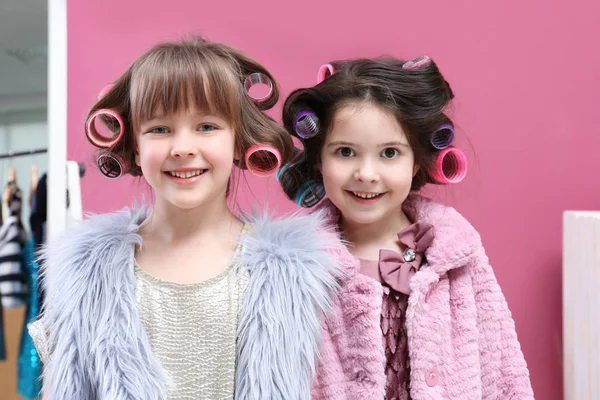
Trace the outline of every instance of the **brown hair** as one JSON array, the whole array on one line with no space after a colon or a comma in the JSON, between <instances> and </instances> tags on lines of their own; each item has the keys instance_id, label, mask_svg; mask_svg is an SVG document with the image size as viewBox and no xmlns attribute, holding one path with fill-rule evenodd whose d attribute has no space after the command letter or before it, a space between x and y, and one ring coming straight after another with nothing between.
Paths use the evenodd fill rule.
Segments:
<instances>
[{"instance_id":1,"label":"brown hair","mask_svg":"<svg viewBox=\"0 0 600 400\"><path fill-rule=\"evenodd\" d=\"M236 136L236 149L242 157L237 164L241 168L245 168L244 155L249 147L255 144L271 145L280 152L283 162L287 162L293 151L293 143L289 134L277 123L262 111L270 109L278 102L279 90L276 82L266 68L239 50L221 43L210 42L199 37L193 36L181 41L159 43L150 49L135 61L113 86L89 111L88 118L98 109L111 109L119 113L123 120L125 131L123 139L112 147L103 150L119 157L125 162L124 171L134 176L141 176L143 171L134 163L137 147L135 134L141 121L151 117L157 108L169 113L196 106L229 122L234 129ZM251 73L261 73L270 78L273 86L272 96L264 103L257 103L248 96L244 86L244 79ZM116 136L118 126L110 125L110 121L105 120Z\"/></svg>"},{"instance_id":2,"label":"brown hair","mask_svg":"<svg viewBox=\"0 0 600 400\"><path fill-rule=\"evenodd\" d=\"M292 163L280 173L279 180L288 198L293 199L303 183L311 180L322 181L322 177L317 167L326 133L331 129L333 119L337 111L347 105L364 102L370 102L386 109L394 115L405 132L415 156L415 164L421 167L413 179L411 190L418 190L428 182L435 183L428 173L434 162L439 151L430 145L431 134L443 124L452 124L451 119L443 112L454 96L450 87L433 61L417 69L411 70L401 68L405 62L388 56L371 59L359 59L336 61L332 62L335 73L314 87L295 90L286 100L283 109L283 123L288 131L294 135L294 121L299 112L307 110L313 111L319 119L319 132L309 139L300 139L304 147L302 154L297 153Z\"/></svg>"}]
</instances>

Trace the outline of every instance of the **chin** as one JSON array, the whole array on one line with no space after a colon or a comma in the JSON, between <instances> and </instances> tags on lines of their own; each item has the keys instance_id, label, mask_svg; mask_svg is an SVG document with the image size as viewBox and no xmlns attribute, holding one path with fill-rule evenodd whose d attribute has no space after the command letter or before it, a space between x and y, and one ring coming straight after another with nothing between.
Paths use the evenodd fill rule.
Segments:
<instances>
[{"instance_id":1,"label":"chin","mask_svg":"<svg viewBox=\"0 0 600 400\"><path fill-rule=\"evenodd\" d=\"M348 210L340 209L341 214L343 215L345 220L353 222L353 223L362 225L371 224L377 222L381 219L384 218L384 214L378 211L376 212L357 212L353 210Z\"/></svg>"},{"instance_id":2,"label":"chin","mask_svg":"<svg viewBox=\"0 0 600 400\"><path fill-rule=\"evenodd\" d=\"M380 221L383 217L381 216L367 216L363 215L355 216L357 215L352 215L347 218L346 219L351 221L356 224L361 225L368 225L376 223Z\"/></svg>"},{"instance_id":3,"label":"chin","mask_svg":"<svg viewBox=\"0 0 600 400\"><path fill-rule=\"evenodd\" d=\"M196 194L188 193L190 194L184 195L167 196L164 200L173 207L175 207L184 210L188 210L196 208L201 206L206 203L207 200L205 196Z\"/></svg>"}]
</instances>

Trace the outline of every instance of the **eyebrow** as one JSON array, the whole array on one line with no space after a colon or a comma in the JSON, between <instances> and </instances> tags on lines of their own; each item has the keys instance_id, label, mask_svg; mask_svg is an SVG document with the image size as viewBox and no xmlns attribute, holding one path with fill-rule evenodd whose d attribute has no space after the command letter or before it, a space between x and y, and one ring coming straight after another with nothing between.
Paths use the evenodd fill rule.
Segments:
<instances>
[{"instance_id":1,"label":"eyebrow","mask_svg":"<svg viewBox=\"0 0 600 400\"><path fill-rule=\"evenodd\" d=\"M342 141L335 141L328 144L327 147L344 146L352 146L353 144L348 142Z\"/></svg>"},{"instance_id":2,"label":"eyebrow","mask_svg":"<svg viewBox=\"0 0 600 400\"><path fill-rule=\"evenodd\" d=\"M396 141L392 141L394 142L390 142L384 143L379 145L379 147L391 147L395 146L406 147L410 147L407 143ZM354 146L354 144L349 142L343 141L335 141L328 144L327 147L346 146Z\"/></svg>"},{"instance_id":3,"label":"eyebrow","mask_svg":"<svg viewBox=\"0 0 600 400\"><path fill-rule=\"evenodd\" d=\"M394 141L392 142L388 142L380 145L380 147L387 147L398 146L411 147L406 143L398 141Z\"/></svg>"},{"instance_id":4,"label":"eyebrow","mask_svg":"<svg viewBox=\"0 0 600 400\"><path fill-rule=\"evenodd\" d=\"M149 119L159 119L169 117L172 115L174 115L178 112L182 112L184 110L175 110L175 112L166 112L162 111L149 115ZM193 113L194 115L199 117L208 116L218 116L215 114L211 113L211 111L207 108L203 108L197 107ZM191 112L189 108L188 110L185 110L185 112Z\"/></svg>"}]
</instances>

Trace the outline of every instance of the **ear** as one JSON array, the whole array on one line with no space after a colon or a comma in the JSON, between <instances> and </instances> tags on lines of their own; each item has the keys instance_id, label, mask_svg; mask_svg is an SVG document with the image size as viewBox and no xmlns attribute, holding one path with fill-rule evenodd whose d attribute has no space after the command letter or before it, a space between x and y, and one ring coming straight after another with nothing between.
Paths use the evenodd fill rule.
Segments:
<instances>
[{"instance_id":1,"label":"ear","mask_svg":"<svg viewBox=\"0 0 600 400\"><path fill-rule=\"evenodd\" d=\"M322 165L320 161L317 161L313 167L313 171L314 170L318 172L321 173L321 171Z\"/></svg>"},{"instance_id":2,"label":"ear","mask_svg":"<svg viewBox=\"0 0 600 400\"><path fill-rule=\"evenodd\" d=\"M235 161L239 162L242 158L241 151L238 146L235 146L234 153L234 161Z\"/></svg>"},{"instance_id":3,"label":"ear","mask_svg":"<svg viewBox=\"0 0 600 400\"><path fill-rule=\"evenodd\" d=\"M419 171L420 170L420 166L416 164L415 164L413 168L413 179Z\"/></svg>"},{"instance_id":4,"label":"ear","mask_svg":"<svg viewBox=\"0 0 600 400\"><path fill-rule=\"evenodd\" d=\"M135 164L139 167L141 167L140 162L140 158L139 151L136 150L135 153Z\"/></svg>"}]
</instances>

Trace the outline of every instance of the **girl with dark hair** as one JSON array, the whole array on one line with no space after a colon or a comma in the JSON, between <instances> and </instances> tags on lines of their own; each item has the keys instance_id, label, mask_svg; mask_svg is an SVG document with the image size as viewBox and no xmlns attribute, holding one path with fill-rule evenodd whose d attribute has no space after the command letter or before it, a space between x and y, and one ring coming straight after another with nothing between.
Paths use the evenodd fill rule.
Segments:
<instances>
[{"instance_id":1,"label":"girl with dark hair","mask_svg":"<svg viewBox=\"0 0 600 400\"><path fill-rule=\"evenodd\" d=\"M279 170L277 176L287 196L302 207L312 207L328 196L318 207L338 229L341 242L347 244L347 250L338 255L348 277L343 283L335 311L326 321L326 333L317 374L320 378L313 390L314 397L326 399L488 399L533 399L528 370L517 337L512 317L476 230L455 210L416 194L426 184L449 184L461 181L466 174L467 161L463 152L453 146L454 124L444 111L455 95L435 64L428 56L405 62L394 58L357 59L332 62L320 68L317 86L294 91L284 103L283 120L286 129L302 142L303 150L296 149L292 161Z\"/></svg>"}]
</instances>

